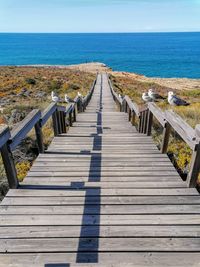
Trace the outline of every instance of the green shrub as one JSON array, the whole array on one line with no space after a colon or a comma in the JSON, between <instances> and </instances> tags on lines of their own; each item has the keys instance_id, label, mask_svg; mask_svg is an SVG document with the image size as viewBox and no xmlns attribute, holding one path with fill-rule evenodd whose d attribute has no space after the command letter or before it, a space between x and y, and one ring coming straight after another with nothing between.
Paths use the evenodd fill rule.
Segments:
<instances>
[{"instance_id":1,"label":"green shrub","mask_svg":"<svg viewBox=\"0 0 200 267\"><path fill-rule=\"evenodd\" d=\"M25 80L27 84L34 85L36 84L36 80L32 78L26 78Z\"/></svg>"}]
</instances>

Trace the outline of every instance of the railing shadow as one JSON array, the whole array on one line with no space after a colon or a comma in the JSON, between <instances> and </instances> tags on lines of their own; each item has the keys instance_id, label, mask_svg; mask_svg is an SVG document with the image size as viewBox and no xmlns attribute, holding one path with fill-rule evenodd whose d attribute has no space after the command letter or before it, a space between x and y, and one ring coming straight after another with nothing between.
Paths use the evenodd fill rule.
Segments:
<instances>
[{"instance_id":1,"label":"railing shadow","mask_svg":"<svg viewBox=\"0 0 200 267\"><path fill-rule=\"evenodd\" d=\"M90 231L90 227L91 227L88 223L88 214L91 213L89 208L87 204L91 196L89 191L91 190L86 189L85 201L83 215L82 224L79 241L78 250L76 261L78 263L82 263L86 262L97 263L98 261L99 240L100 230L100 223L101 201L101 188L95 188L96 193L95 198L96 196L96 210L94 216L95 220L94 221L93 230L95 234L95 238L91 239L85 237L85 233ZM102 158L101 153L96 154L96 156L94 152L91 156L90 166L88 178L88 182L101 182L101 164ZM103 133L102 122L102 110L103 106L102 99L102 81L101 83L99 103L99 110L97 114L97 125L100 127L97 127L97 133L94 137L93 142L93 151L97 151L101 152L102 146L102 138L101 134ZM87 259L82 251L93 251L89 254L87 254ZM95 168L95 177L94 179L93 172ZM98 168L95 167L98 163Z\"/></svg>"}]
</instances>

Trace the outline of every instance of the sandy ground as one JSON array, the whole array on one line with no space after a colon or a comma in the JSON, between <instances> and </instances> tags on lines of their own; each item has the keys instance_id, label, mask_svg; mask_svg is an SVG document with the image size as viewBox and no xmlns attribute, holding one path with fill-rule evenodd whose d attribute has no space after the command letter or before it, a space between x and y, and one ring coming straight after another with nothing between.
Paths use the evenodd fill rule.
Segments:
<instances>
[{"instance_id":1,"label":"sandy ground","mask_svg":"<svg viewBox=\"0 0 200 267\"><path fill-rule=\"evenodd\" d=\"M199 89L200 91L200 79L177 78L151 78L133 73L123 72L117 72L113 71L103 63L88 63L84 64L74 65L68 66L68 68L81 70L82 71L97 72L106 71L117 76L129 77L130 78L135 79L142 82L155 82L160 85L179 90L194 90Z\"/></svg>"},{"instance_id":2,"label":"sandy ground","mask_svg":"<svg viewBox=\"0 0 200 267\"><path fill-rule=\"evenodd\" d=\"M64 66L55 66L41 65L37 65L37 67L50 67L65 68L95 73L97 72L101 72L105 71L116 76L120 76L127 77L143 82L154 82L162 86L164 86L168 87L172 89L183 90L195 90L199 89L200 91L200 79L177 78L150 78L143 75L135 74L136 73L122 72L118 72L114 71L103 63L97 62L93 62L91 63L87 63L74 65Z\"/></svg>"}]
</instances>

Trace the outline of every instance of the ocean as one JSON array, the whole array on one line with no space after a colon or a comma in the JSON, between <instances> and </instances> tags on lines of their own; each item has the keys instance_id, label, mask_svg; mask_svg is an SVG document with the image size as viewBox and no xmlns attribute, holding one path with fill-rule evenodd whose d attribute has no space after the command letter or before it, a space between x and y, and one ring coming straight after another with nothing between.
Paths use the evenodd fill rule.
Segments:
<instances>
[{"instance_id":1,"label":"ocean","mask_svg":"<svg viewBox=\"0 0 200 267\"><path fill-rule=\"evenodd\" d=\"M177 77L200 78L200 33L125 33L79 34L22 34L0 33L0 65L31 65L36 64L59 65L65 65L89 62L102 62L109 66L114 70L119 71L125 71L138 73L151 77Z\"/></svg>"}]
</instances>

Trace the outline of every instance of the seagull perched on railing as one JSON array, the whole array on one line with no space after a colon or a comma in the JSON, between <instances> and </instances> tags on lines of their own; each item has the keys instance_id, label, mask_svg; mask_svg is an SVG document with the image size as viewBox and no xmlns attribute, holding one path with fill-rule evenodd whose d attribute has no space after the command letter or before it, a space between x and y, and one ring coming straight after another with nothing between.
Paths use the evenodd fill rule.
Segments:
<instances>
[{"instance_id":1,"label":"seagull perched on railing","mask_svg":"<svg viewBox=\"0 0 200 267\"><path fill-rule=\"evenodd\" d=\"M118 95L121 100L123 100L125 98L120 94Z\"/></svg>"},{"instance_id":2,"label":"seagull perched on railing","mask_svg":"<svg viewBox=\"0 0 200 267\"><path fill-rule=\"evenodd\" d=\"M53 102L59 102L60 100L56 93L53 91L51 93L51 97Z\"/></svg>"},{"instance_id":3,"label":"seagull perched on railing","mask_svg":"<svg viewBox=\"0 0 200 267\"><path fill-rule=\"evenodd\" d=\"M82 95L79 91L77 95L79 96L77 97L82 97Z\"/></svg>"},{"instance_id":4,"label":"seagull perched on railing","mask_svg":"<svg viewBox=\"0 0 200 267\"><path fill-rule=\"evenodd\" d=\"M143 101L148 102L152 102L152 98L147 94L149 93L143 93L142 96Z\"/></svg>"},{"instance_id":5,"label":"seagull perched on railing","mask_svg":"<svg viewBox=\"0 0 200 267\"><path fill-rule=\"evenodd\" d=\"M67 96L69 95L65 94L65 102L68 103L74 103L74 100L71 98Z\"/></svg>"},{"instance_id":6,"label":"seagull perched on railing","mask_svg":"<svg viewBox=\"0 0 200 267\"><path fill-rule=\"evenodd\" d=\"M153 90L155 89L149 89L148 92L148 96L153 100L151 101L155 101L159 99L165 100L163 99L166 99L162 96L158 94Z\"/></svg>"},{"instance_id":7,"label":"seagull perched on railing","mask_svg":"<svg viewBox=\"0 0 200 267\"><path fill-rule=\"evenodd\" d=\"M169 93L168 91L168 102L170 105L177 106L186 106L190 105L189 103L182 99L176 96L174 92L170 91Z\"/></svg>"}]
</instances>

